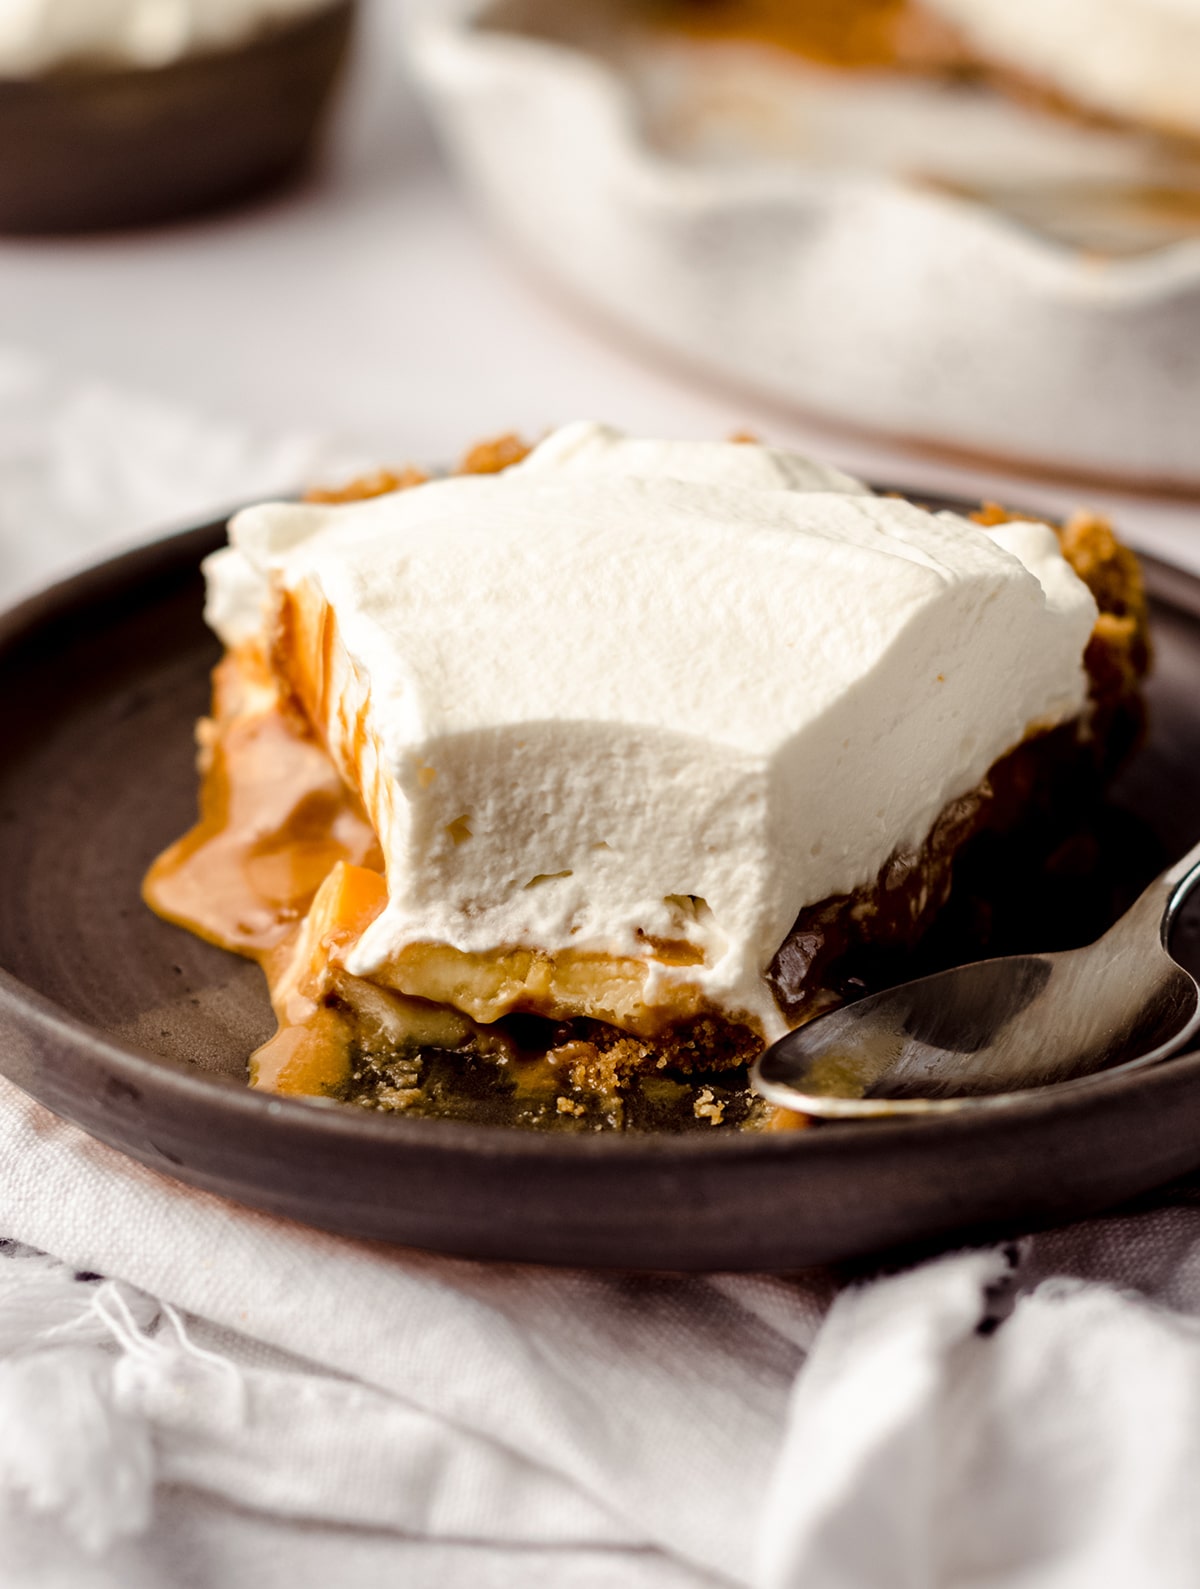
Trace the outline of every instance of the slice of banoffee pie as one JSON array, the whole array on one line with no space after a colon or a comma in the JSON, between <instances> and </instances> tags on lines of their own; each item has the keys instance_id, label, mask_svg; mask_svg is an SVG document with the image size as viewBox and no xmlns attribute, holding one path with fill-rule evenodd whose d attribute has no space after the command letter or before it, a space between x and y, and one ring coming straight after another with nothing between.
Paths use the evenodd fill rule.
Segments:
<instances>
[{"instance_id":1,"label":"slice of banoffee pie","mask_svg":"<svg viewBox=\"0 0 1200 1589\"><path fill-rule=\"evenodd\" d=\"M251 1060L256 1087L345 1098L368 1071L379 1083L367 1101L403 1108L424 1053L468 1066L548 1066L567 1112L589 1085L613 1093L633 1074L708 1075L736 1067L789 1028L830 1005L857 951L916 943L950 896L955 856L979 832L1013 826L1074 779L1097 784L1131 739L1147 653L1137 564L1101 521L1083 516L1061 529L988 510L976 522L871 491L839 472L755 443L659 443L586 422L562 428L525 456L515 445L478 451L471 473L428 481L412 472L349 491L349 500L255 506L232 520L229 547L207 560L208 620L224 643L212 717L200 723L201 821L152 866L145 897L159 914L263 964L280 1030Z\"/></svg>"}]
</instances>

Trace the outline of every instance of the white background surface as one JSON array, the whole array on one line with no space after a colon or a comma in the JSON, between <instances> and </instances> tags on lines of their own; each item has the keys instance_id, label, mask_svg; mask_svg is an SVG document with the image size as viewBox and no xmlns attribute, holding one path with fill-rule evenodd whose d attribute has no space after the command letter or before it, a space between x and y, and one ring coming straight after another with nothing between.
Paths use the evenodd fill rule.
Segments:
<instances>
[{"instance_id":1,"label":"white background surface","mask_svg":"<svg viewBox=\"0 0 1200 1589\"><path fill-rule=\"evenodd\" d=\"M1008 480L996 469L958 469L801 420L687 376L614 339L525 271L452 188L406 81L399 38L404 0L374 0L329 153L316 177L299 191L237 214L154 232L82 240L0 241L0 344L50 357L67 373L90 373L263 431L331 434L387 460L448 461L473 439L513 428L532 436L571 417L599 417L645 433L719 435L744 426L896 484L944 485L1046 506L1113 505L1127 533L1200 569L1200 512L1179 502L1124 499L1090 488Z\"/></svg>"}]
</instances>

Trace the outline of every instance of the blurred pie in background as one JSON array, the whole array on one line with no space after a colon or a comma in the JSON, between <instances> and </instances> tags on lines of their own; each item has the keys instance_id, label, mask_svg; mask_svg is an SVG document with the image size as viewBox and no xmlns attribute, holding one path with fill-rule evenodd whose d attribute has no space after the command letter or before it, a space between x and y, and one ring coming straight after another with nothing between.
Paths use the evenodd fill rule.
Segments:
<instances>
[{"instance_id":1,"label":"blurred pie in background","mask_svg":"<svg viewBox=\"0 0 1200 1589\"><path fill-rule=\"evenodd\" d=\"M1046 237L1105 256L1133 256L1200 235L1200 0L647 0L642 7L644 79L661 112L652 121L666 145L681 147L691 138L706 155L795 153L831 164L886 170L948 193L984 202Z\"/></svg>"},{"instance_id":2,"label":"blurred pie in background","mask_svg":"<svg viewBox=\"0 0 1200 1589\"><path fill-rule=\"evenodd\" d=\"M164 221L240 200L281 182L301 168L311 153L344 57L354 14L354 0L0 0L0 230L13 233L77 231Z\"/></svg>"},{"instance_id":3,"label":"blurred pie in background","mask_svg":"<svg viewBox=\"0 0 1200 1589\"><path fill-rule=\"evenodd\" d=\"M1200 0L590 0L414 0L410 55L464 182L533 266L640 340L768 398L898 440L1047 472L1192 492L1200 488L1194 425L1200 375Z\"/></svg>"},{"instance_id":4,"label":"blurred pie in background","mask_svg":"<svg viewBox=\"0 0 1200 1589\"><path fill-rule=\"evenodd\" d=\"M929 8L901 0L756 0L663 0L650 8L664 22L719 37L737 37L785 46L821 64L848 68L953 71L967 67L969 59L959 36Z\"/></svg>"}]
</instances>

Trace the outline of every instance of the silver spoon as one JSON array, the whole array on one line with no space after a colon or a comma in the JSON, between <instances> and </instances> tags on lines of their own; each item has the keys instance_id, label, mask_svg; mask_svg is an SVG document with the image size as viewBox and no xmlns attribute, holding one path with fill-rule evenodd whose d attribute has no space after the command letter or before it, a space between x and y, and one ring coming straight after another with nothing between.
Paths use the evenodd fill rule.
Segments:
<instances>
[{"instance_id":1,"label":"silver spoon","mask_svg":"<svg viewBox=\"0 0 1200 1589\"><path fill-rule=\"evenodd\" d=\"M1174 919L1200 873L1199 844L1148 887L1131 909L1091 947L1051 954L1007 956L962 966L872 995L801 1026L764 1051L751 1070L752 1084L769 1102L807 1114L835 1118L923 1114L1010 1104L1033 1090L1083 1087L1096 1077L1150 1065L1179 1050L1200 1028L1200 986L1171 956L1167 947Z\"/></svg>"}]
</instances>

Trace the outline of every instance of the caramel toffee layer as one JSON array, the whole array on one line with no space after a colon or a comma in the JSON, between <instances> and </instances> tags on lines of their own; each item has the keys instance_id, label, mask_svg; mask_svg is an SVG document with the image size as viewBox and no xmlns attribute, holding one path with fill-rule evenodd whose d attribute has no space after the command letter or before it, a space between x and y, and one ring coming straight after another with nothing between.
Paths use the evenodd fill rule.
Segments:
<instances>
[{"instance_id":1,"label":"caramel toffee layer","mask_svg":"<svg viewBox=\"0 0 1200 1589\"><path fill-rule=\"evenodd\" d=\"M885 69L932 72L969 70L975 62L950 25L929 14L911 0L815 0L799 5L790 0L649 0L649 15L700 37L733 38L782 46L820 65L848 69Z\"/></svg>"},{"instance_id":2,"label":"caramel toffee layer","mask_svg":"<svg viewBox=\"0 0 1200 1589\"><path fill-rule=\"evenodd\" d=\"M144 897L160 915L263 965L280 1029L251 1059L252 1084L273 1091L341 1097L386 1108L404 1108L419 1099L422 1056L454 1056L458 1068L501 1065L516 1094L534 1100L542 1116L584 1114L596 1097L606 1099L610 1124L631 1077L668 1089L673 1075L702 1080L737 1071L762 1046L759 1032L713 1009L680 1008L657 1030L635 1031L592 1017L561 1018L538 992L564 976L554 957L522 948L487 957L529 996L510 1001L498 1019L473 1018L498 1007L484 995L495 966L464 966L446 946L416 944L409 974L423 990L445 989L438 997L415 997L390 973L386 985L349 975L338 952L357 938L387 903L382 854L366 816L314 734L307 714L260 651L248 646L227 655L215 671L213 715L198 727L202 779L199 823L153 864ZM946 808L918 852L893 855L873 885L805 908L769 967L768 982L789 1023L798 1024L839 1002L866 960L884 950L909 951L923 938L951 894L956 859L980 836L1022 831L1097 790L1135 742L1141 727L1140 682L1149 664L1145 604L1137 562L1103 520L1081 514L1058 530L1065 558L1091 590L1101 611L1085 658L1091 697L1083 718L1028 739L996 763L980 786ZM715 1125L746 1106L701 1085L693 1088L696 1118ZM506 442L475 454L474 469L501 469L521 455L518 443ZM348 493L356 498L420 482L409 473L358 483ZM585 993L591 979L614 976L615 962L567 968ZM975 516L987 526L1004 522L1009 515L989 504Z\"/></svg>"}]
</instances>

